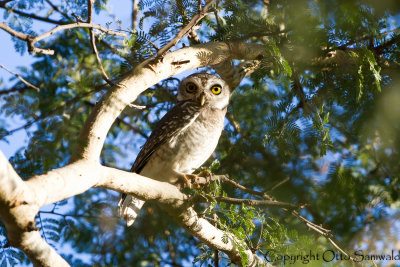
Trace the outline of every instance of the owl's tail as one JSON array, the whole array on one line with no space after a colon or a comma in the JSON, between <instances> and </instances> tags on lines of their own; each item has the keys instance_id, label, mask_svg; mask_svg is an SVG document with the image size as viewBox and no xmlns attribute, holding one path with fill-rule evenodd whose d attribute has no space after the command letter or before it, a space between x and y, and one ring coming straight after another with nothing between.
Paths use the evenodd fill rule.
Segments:
<instances>
[{"instance_id":1,"label":"owl's tail","mask_svg":"<svg viewBox=\"0 0 400 267\"><path fill-rule=\"evenodd\" d=\"M143 201L134 197L130 195L122 195L118 204L119 208L119 213L121 218L126 221L128 227L132 225L133 224L141 209L145 201Z\"/></svg>"}]
</instances>

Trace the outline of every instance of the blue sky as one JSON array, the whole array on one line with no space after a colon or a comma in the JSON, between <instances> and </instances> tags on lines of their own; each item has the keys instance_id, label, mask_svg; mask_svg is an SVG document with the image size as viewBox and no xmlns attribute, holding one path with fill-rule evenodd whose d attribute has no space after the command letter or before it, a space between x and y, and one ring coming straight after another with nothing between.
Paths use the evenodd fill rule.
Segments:
<instances>
[{"instance_id":1,"label":"blue sky","mask_svg":"<svg viewBox=\"0 0 400 267\"><path fill-rule=\"evenodd\" d=\"M0 29L0 64L4 65L9 70L16 73L20 73L18 68L22 66L28 68L35 60L34 56L26 51L23 55L15 51L15 50L11 35ZM27 143L28 137L24 130L20 130L4 140L0 140L0 150L5 154L7 158L11 157L15 152ZM125 29L131 27L131 19L132 1L124 0L119 0L117 1L110 1L108 5L113 14L122 22L122 28ZM0 124L6 123L8 129L13 129L24 124L24 122L17 116L6 117L0 114ZM93 16L93 23L100 24L105 27L107 22L113 22L113 18L104 12L99 13L101 14ZM0 67L0 81L2 81L4 85L11 85L16 82L9 79L16 77ZM55 27L55 25L47 23L39 22L34 21L33 28L39 33L47 31ZM3 22L4 15L5 11L1 8L0 13L0 22ZM0 90L8 88L2 86L0 82ZM0 98L0 108L2 104L2 98Z\"/></svg>"}]
</instances>

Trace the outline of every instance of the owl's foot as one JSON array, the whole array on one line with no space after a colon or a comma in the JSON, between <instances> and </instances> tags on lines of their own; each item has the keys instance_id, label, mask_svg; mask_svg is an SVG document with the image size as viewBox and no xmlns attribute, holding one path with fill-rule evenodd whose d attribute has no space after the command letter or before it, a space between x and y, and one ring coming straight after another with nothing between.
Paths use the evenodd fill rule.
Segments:
<instances>
[{"instance_id":1,"label":"owl's foot","mask_svg":"<svg viewBox=\"0 0 400 267\"><path fill-rule=\"evenodd\" d=\"M212 181L212 175L209 170L205 170L197 174L183 174L179 175L179 185L183 188L190 188L199 189L208 184Z\"/></svg>"}]
</instances>

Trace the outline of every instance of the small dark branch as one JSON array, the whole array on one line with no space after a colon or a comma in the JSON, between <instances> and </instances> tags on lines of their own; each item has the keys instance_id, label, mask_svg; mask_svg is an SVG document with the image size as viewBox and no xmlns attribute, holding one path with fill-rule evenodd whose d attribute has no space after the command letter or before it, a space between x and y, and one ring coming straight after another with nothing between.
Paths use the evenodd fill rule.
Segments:
<instances>
[{"instance_id":1,"label":"small dark branch","mask_svg":"<svg viewBox=\"0 0 400 267\"><path fill-rule=\"evenodd\" d=\"M372 49L378 54L381 54L384 50L392 46L392 45L397 44L399 47L400 45L400 35L396 35L396 36L392 38L388 41ZM398 31L400 28L397 28Z\"/></svg>"},{"instance_id":2,"label":"small dark branch","mask_svg":"<svg viewBox=\"0 0 400 267\"><path fill-rule=\"evenodd\" d=\"M157 55L158 57L163 55L169 50L173 47L199 22L208 14L208 8L212 5L215 0L208 0L205 6L200 9L199 11L185 27L180 30L173 40L172 40L162 48L158 51Z\"/></svg>"},{"instance_id":3,"label":"small dark branch","mask_svg":"<svg viewBox=\"0 0 400 267\"><path fill-rule=\"evenodd\" d=\"M219 265L219 252L220 251L216 250L214 252L214 267L218 267ZM215 210L216 209L214 209L212 214L214 223L214 227L218 228L217 227L217 221L218 223L217 216Z\"/></svg>"},{"instance_id":4,"label":"small dark branch","mask_svg":"<svg viewBox=\"0 0 400 267\"><path fill-rule=\"evenodd\" d=\"M136 0L132 0L132 31L135 32L137 31L137 24L138 8L138 1Z\"/></svg>"},{"instance_id":5,"label":"small dark branch","mask_svg":"<svg viewBox=\"0 0 400 267\"><path fill-rule=\"evenodd\" d=\"M106 218L103 216L93 216L89 215L75 214L65 214L59 213L52 211L39 211L39 214L50 214L66 218L68 217L81 218L87 218L102 219L107 219L120 218L117 216L107 216Z\"/></svg>"},{"instance_id":6,"label":"small dark branch","mask_svg":"<svg viewBox=\"0 0 400 267\"><path fill-rule=\"evenodd\" d=\"M150 44L155 50L157 52L160 50L156 44L149 39L143 36L140 37L142 38Z\"/></svg>"},{"instance_id":7,"label":"small dark branch","mask_svg":"<svg viewBox=\"0 0 400 267\"><path fill-rule=\"evenodd\" d=\"M63 16L70 22L72 21L68 15L68 14L62 11L55 5L49 0L45 0L53 9L54 10L56 11ZM67 24L66 22L65 24Z\"/></svg>"},{"instance_id":8,"label":"small dark branch","mask_svg":"<svg viewBox=\"0 0 400 267\"><path fill-rule=\"evenodd\" d=\"M221 180L221 181L230 185L246 193L248 193L254 196L258 196L268 200L271 203L265 202L266 205L270 206L270 205L279 207L279 204L275 206L275 203L281 203L290 205L291 207L288 208L281 205L280 208L285 211L290 213L292 215L297 218L301 221L305 223L308 228L313 230L323 236L337 249L346 256L350 255L340 248L340 247L334 239L335 239L331 231L313 223L301 215L299 213L296 209L300 209L304 207L304 205L300 206L300 207L289 203L279 202L274 198L264 192L254 191L256 190L249 189L238 183L229 179L227 175L221 175L217 177ZM243 201L250 201L257 205L263 205L265 200L254 200L238 199L240 200L234 199L231 204L238 204ZM350 257L351 261L355 259ZM231 203L226 201L222 202ZM204 202L204 195L203 200Z\"/></svg>"},{"instance_id":9,"label":"small dark branch","mask_svg":"<svg viewBox=\"0 0 400 267\"><path fill-rule=\"evenodd\" d=\"M234 115L232 113L228 113L226 116L231 123L235 130L238 134L242 134L241 128L239 123L235 120Z\"/></svg>"},{"instance_id":10,"label":"small dark branch","mask_svg":"<svg viewBox=\"0 0 400 267\"><path fill-rule=\"evenodd\" d=\"M88 92L83 93L85 94L78 95L71 99L67 101L61 106L58 107L53 110L43 114L40 116L36 117L28 122L22 126L13 129L9 131L7 131L2 135L0 135L0 140L5 137L10 135L18 131L23 129L27 129L33 125L35 123L39 121L55 114L59 111L71 104L72 104L78 101L84 97L93 93L99 91L105 87L103 86L99 86L94 89Z\"/></svg>"},{"instance_id":11,"label":"small dark branch","mask_svg":"<svg viewBox=\"0 0 400 267\"><path fill-rule=\"evenodd\" d=\"M222 28L220 24L218 13L218 10L216 9L215 8L214 13L215 17L217 26L218 32L219 41L222 41Z\"/></svg>"},{"instance_id":12,"label":"small dark branch","mask_svg":"<svg viewBox=\"0 0 400 267\"><path fill-rule=\"evenodd\" d=\"M21 16L30 18L44 22L60 25L64 25L69 23L68 22L60 20L55 20L43 17L38 16L33 14L27 13L7 7L6 4L11 1L1 1L0 4L0 8L6 9L5 10L8 12L20 15Z\"/></svg>"},{"instance_id":13,"label":"small dark branch","mask_svg":"<svg viewBox=\"0 0 400 267\"><path fill-rule=\"evenodd\" d=\"M116 120L116 122L124 125L131 129L134 132L142 136L143 138L148 139L148 136L139 128L129 123L118 117ZM95 104L88 101L85 101L84 103L89 106L94 108Z\"/></svg>"},{"instance_id":14,"label":"small dark branch","mask_svg":"<svg viewBox=\"0 0 400 267\"><path fill-rule=\"evenodd\" d=\"M137 127L132 125L125 121L119 118L117 118L117 122L123 124L129 128L136 133L139 134L146 139L149 137L142 131Z\"/></svg>"},{"instance_id":15,"label":"small dark branch","mask_svg":"<svg viewBox=\"0 0 400 267\"><path fill-rule=\"evenodd\" d=\"M95 42L96 37L95 36L93 29L89 29L90 35L90 40L93 52L96 58L98 66L100 70L102 76L104 80L105 81L111 86L115 85L114 84L109 78L102 64Z\"/></svg>"},{"instance_id":16,"label":"small dark branch","mask_svg":"<svg viewBox=\"0 0 400 267\"><path fill-rule=\"evenodd\" d=\"M14 0L3 0L5 1L0 1L0 7L3 8L4 8L7 3L12 1Z\"/></svg>"},{"instance_id":17,"label":"small dark branch","mask_svg":"<svg viewBox=\"0 0 400 267\"><path fill-rule=\"evenodd\" d=\"M217 178L221 180L222 182L226 183L239 190L246 193L250 194L254 196L265 197L265 194L262 192L257 191L247 188L244 186L230 179L228 175L219 175Z\"/></svg>"},{"instance_id":18,"label":"small dark branch","mask_svg":"<svg viewBox=\"0 0 400 267\"><path fill-rule=\"evenodd\" d=\"M105 71L103 66L95 43L96 39L94 32L92 28L89 28L90 41L94 55L95 55L97 62L99 68L103 79L111 86L115 85L110 81L110 80L106 72ZM87 1L88 9L88 14L87 23L91 24L92 22L93 6L94 0L89 0Z\"/></svg>"},{"instance_id":19,"label":"small dark branch","mask_svg":"<svg viewBox=\"0 0 400 267\"><path fill-rule=\"evenodd\" d=\"M16 87L9 89L4 90L0 90L0 95L7 94L15 92L22 92L26 90L32 89L34 88L30 87L26 86L27 87Z\"/></svg>"},{"instance_id":20,"label":"small dark branch","mask_svg":"<svg viewBox=\"0 0 400 267\"><path fill-rule=\"evenodd\" d=\"M94 0L87 0L88 10L88 14L87 23L91 24L92 23L92 19L93 7Z\"/></svg>"},{"instance_id":21,"label":"small dark branch","mask_svg":"<svg viewBox=\"0 0 400 267\"><path fill-rule=\"evenodd\" d=\"M377 37L382 37L387 35L393 33L400 31L400 27L399 27L392 30L381 33L377 36L365 36L360 38L356 40L352 40L346 43L335 48L336 47L331 47L333 48L326 50L329 52L337 49L344 50L348 49L348 46L352 45L356 43L362 42L368 40L370 40ZM381 48L382 46L386 46L385 43L377 47L373 48L373 50L381 52ZM395 43L390 43L387 45L390 46L397 42L393 42Z\"/></svg>"},{"instance_id":22,"label":"small dark branch","mask_svg":"<svg viewBox=\"0 0 400 267\"><path fill-rule=\"evenodd\" d=\"M11 70L7 69L4 65L0 64L1 69L2 68L11 74L12 74L18 78L22 82L29 87L30 87L37 91L38 92L41 90L36 86L30 83L23 78L22 78L20 74L12 72ZM1 90L0 93L1 95Z\"/></svg>"},{"instance_id":23,"label":"small dark branch","mask_svg":"<svg viewBox=\"0 0 400 267\"><path fill-rule=\"evenodd\" d=\"M300 207L299 206L289 203L272 200L260 200L246 199L242 199L226 197L218 196L220 197L215 197L216 202L223 202L231 204L239 205L244 204L251 206L267 206L284 208L293 209L297 209Z\"/></svg>"},{"instance_id":24,"label":"small dark branch","mask_svg":"<svg viewBox=\"0 0 400 267\"><path fill-rule=\"evenodd\" d=\"M113 35L115 36L126 37L125 33L118 32L112 31L114 30L107 29L98 24L94 24L77 22L75 23L65 25L61 25L56 27L52 30L34 38L35 41L37 42L52 35L57 32L63 30L75 28L86 28L97 29L107 34Z\"/></svg>"},{"instance_id":25,"label":"small dark branch","mask_svg":"<svg viewBox=\"0 0 400 267\"><path fill-rule=\"evenodd\" d=\"M41 226L41 229L45 240L48 244L48 242L45 231L45 227L42 221L41 215L39 212L39 218Z\"/></svg>"},{"instance_id":26,"label":"small dark branch","mask_svg":"<svg viewBox=\"0 0 400 267\"><path fill-rule=\"evenodd\" d=\"M208 14L208 10L215 0L208 0L205 6L200 8L199 11L186 26L184 26L172 40L163 47L157 51L156 59L157 58L161 57L166 53L180 41L188 32L192 30L192 28L200 22L202 18L203 18ZM148 58L141 63L135 68L141 68L145 66L154 60L154 58Z\"/></svg>"},{"instance_id":27,"label":"small dark branch","mask_svg":"<svg viewBox=\"0 0 400 267\"><path fill-rule=\"evenodd\" d=\"M299 95L300 99L301 107L303 107L306 105L307 99L306 95L304 92L303 86L302 86L299 75L298 76L297 72L293 71L293 90ZM294 68L292 65L292 69L294 70Z\"/></svg>"},{"instance_id":28,"label":"small dark branch","mask_svg":"<svg viewBox=\"0 0 400 267\"><path fill-rule=\"evenodd\" d=\"M288 178L287 176L286 178L274 185L270 188L265 190L264 192L267 192L265 193L269 192L274 191L274 190L290 180L289 176Z\"/></svg>"}]
</instances>

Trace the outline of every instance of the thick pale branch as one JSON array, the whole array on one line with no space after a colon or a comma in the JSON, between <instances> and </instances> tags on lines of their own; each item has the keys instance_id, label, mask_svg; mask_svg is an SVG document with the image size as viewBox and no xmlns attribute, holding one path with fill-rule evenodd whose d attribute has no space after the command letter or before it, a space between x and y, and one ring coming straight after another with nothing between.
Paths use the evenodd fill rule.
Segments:
<instances>
[{"instance_id":1,"label":"thick pale branch","mask_svg":"<svg viewBox=\"0 0 400 267\"><path fill-rule=\"evenodd\" d=\"M237 247L245 244L233 236L216 228L207 221L199 217L191 207L187 208L187 196L179 191L178 188L168 183L160 182L137 174L103 166L93 161L81 160L42 175L35 176L25 182L22 181L2 154L0 154L0 182L6 186L0 188L0 216L5 222L12 245L19 247L38 265L47 266L63 266L68 265L54 250L43 241L34 225L34 218L40 207L81 193L94 186L106 188L130 194L147 201L156 201L161 205L190 233L206 244L212 249L217 249L226 253L232 261L240 265L240 254ZM258 266L264 262L248 249L246 253L249 261L249 266ZM223 242L223 236L228 236L228 242Z\"/></svg>"},{"instance_id":2,"label":"thick pale branch","mask_svg":"<svg viewBox=\"0 0 400 267\"><path fill-rule=\"evenodd\" d=\"M138 95L146 89L162 80L180 73L184 71L200 67L217 64L225 60L232 58L248 60L255 60L265 53L262 45L253 44L214 42L185 48L166 54L162 60L151 63L142 69L128 73L115 87L107 92L94 108L85 123L80 135L81 145L78 149L72 160L83 158L93 160L98 160L106 136L112 124L126 106L135 101Z\"/></svg>"},{"instance_id":3,"label":"thick pale branch","mask_svg":"<svg viewBox=\"0 0 400 267\"><path fill-rule=\"evenodd\" d=\"M7 229L8 238L10 245L17 247L24 251L36 266L68 266L67 262L57 254L55 250L42 239L34 224L34 220L39 208L32 192L16 173L3 154L0 151L0 218L4 223Z\"/></svg>"}]
</instances>

